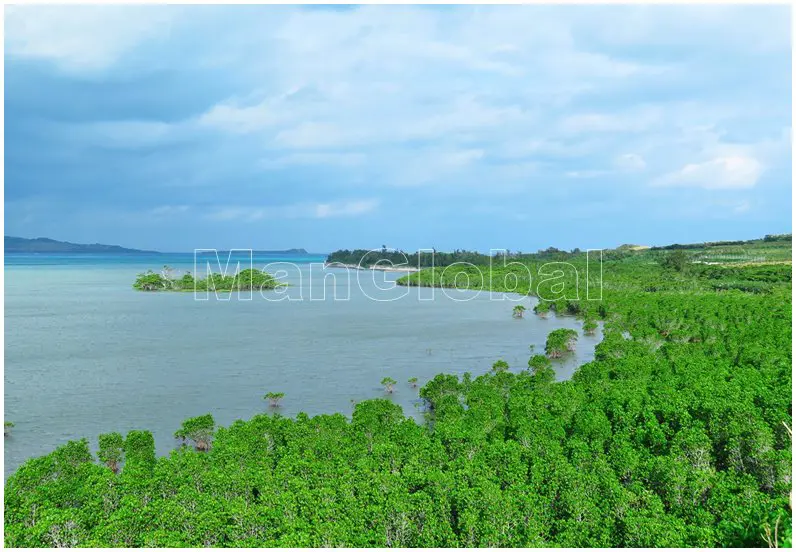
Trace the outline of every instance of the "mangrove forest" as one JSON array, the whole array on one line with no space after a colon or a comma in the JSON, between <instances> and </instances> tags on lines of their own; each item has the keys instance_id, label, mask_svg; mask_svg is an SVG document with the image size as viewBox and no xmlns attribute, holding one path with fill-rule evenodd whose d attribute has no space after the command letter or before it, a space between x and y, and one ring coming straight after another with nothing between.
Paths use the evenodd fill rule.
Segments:
<instances>
[{"instance_id":1,"label":"mangrove forest","mask_svg":"<svg viewBox=\"0 0 796 552\"><path fill-rule=\"evenodd\" d=\"M396 380L384 378L385 397L359 402L349 419L341 414L281 416L277 408L222 428L210 414L188 420L175 433L181 444L165 457L156 457L152 434L142 428L122 436L107 419L108 432L96 443L74 440L45 456L29 460L8 478L5 488L5 545L11 547L212 547L229 546L254 547L750 547L791 545L792 311L790 236L761 240L652 250L628 248L606 252L603 270L578 279L568 272L549 288L534 279L549 257L529 255L506 267L477 263L490 289L534 296L538 307L524 317L577 316L591 332L601 321L603 337L593 361L581 365L569 381L555 381L554 365L572 349L578 332L564 330L549 334L544 354L530 354L527 365L513 367L498 359L493 370L478 375L424 374L415 392L424 406L424 422L414 421L389 399ZM435 267L402 277L404 286L442 286L442 271ZM138 278L136 289L161 289L161 280L150 274ZM585 270L585 253L567 253L568 263ZM709 259L722 255L742 257L738 262L717 264ZM384 375L374 366L374 382ZM345 263L356 254L336 256Z\"/></svg>"}]
</instances>

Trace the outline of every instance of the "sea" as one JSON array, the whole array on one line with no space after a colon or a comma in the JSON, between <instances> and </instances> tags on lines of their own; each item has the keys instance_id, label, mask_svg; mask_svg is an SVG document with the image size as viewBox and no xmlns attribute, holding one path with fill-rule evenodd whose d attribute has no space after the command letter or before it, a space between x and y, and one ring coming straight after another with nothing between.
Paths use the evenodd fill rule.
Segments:
<instances>
[{"instance_id":1,"label":"sea","mask_svg":"<svg viewBox=\"0 0 796 552\"><path fill-rule=\"evenodd\" d=\"M15 425L4 441L5 478L28 459L48 453L70 440L87 438L94 449L101 433L147 429L154 433L158 454L166 454L178 445L172 435L186 418L209 413L223 426L262 413L277 412L282 415L338 413L350 416L357 401L384 397L401 406L405 414L424 424L423 407L410 377L421 386L439 373L482 375L499 359L507 361L512 371L524 370L532 352L543 352L546 334L560 327L576 329L581 336L575 352L554 364L558 380L569 379L580 364L591 361L602 333L584 337L579 319L551 314L546 320L531 314L535 298L470 290L446 290L397 286L401 273L324 267L325 254L265 254L196 257L194 253L130 254L5 254L5 318L4 419ZM255 268L268 270L287 286L277 290L219 294L134 291L132 284L139 273L165 270L171 276ZM281 406L274 410L263 397L268 391L285 393ZM529 308L522 320L511 317L516 303ZM380 383L387 376L398 382L391 394Z\"/></svg>"}]
</instances>

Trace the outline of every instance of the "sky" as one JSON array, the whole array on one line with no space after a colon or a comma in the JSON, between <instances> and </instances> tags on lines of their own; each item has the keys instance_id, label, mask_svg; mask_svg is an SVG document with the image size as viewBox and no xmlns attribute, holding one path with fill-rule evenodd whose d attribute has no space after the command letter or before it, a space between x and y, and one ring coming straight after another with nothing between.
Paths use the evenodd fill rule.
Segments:
<instances>
[{"instance_id":1,"label":"sky","mask_svg":"<svg viewBox=\"0 0 796 552\"><path fill-rule=\"evenodd\" d=\"M625 243L651 245L751 238L791 231L791 55L789 6L353 6L5 6L5 234L171 251L216 248L286 249L303 247L312 252L378 247L533 251L543 248L609 248Z\"/></svg>"}]
</instances>

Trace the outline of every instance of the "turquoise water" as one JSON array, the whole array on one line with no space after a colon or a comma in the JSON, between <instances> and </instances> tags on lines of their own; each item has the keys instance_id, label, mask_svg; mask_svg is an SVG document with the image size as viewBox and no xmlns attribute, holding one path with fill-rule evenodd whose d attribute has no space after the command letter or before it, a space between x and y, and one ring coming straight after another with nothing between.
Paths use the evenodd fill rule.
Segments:
<instances>
[{"instance_id":1,"label":"turquoise water","mask_svg":"<svg viewBox=\"0 0 796 552\"><path fill-rule=\"evenodd\" d=\"M438 373L486 373L496 359L504 358L514 371L526 367L530 344L541 352L547 332L562 326L580 330L580 321L570 317L540 319L530 314L520 321L510 317L515 301L491 300L488 293L394 287L399 274L322 268L322 256L262 256L255 258L255 268L281 261L266 268L291 285L281 292L254 293L249 301L234 294L226 300L199 300L190 293L142 293L130 288L137 273L167 264L179 271L193 269L193 254L144 256L66 255L5 255L5 419L16 423L11 436L4 439L6 476L28 458L48 453L68 440L87 436L94 447L99 433L140 429L153 430L160 455L176 446L172 434L186 418L210 412L221 426L269 410L262 396L269 391L285 392L281 414L352 412L352 401L386 396L402 406L406 414L420 417L416 391L405 382L416 376L421 385ZM592 359L599 336L582 336L573 357L556 365L558 379L567 379L577 366ZM378 382L387 375L399 382L393 395L386 395ZM534 300L523 299L530 309Z\"/></svg>"}]
</instances>

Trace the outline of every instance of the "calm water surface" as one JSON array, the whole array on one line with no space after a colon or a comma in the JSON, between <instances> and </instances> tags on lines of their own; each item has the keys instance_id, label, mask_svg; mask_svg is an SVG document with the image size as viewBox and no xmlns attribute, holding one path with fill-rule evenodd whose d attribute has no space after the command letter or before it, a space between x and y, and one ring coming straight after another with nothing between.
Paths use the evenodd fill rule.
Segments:
<instances>
[{"instance_id":1,"label":"calm water surface","mask_svg":"<svg viewBox=\"0 0 796 552\"><path fill-rule=\"evenodd\" d=\"M28 458L44 454L71 439L88 437L94 447L99 433L145 429L153 431L160 455L176 446L172 435L185 418L210 412L221 426L269 410L262 396L270 390L286 393L281 414L352 412L352 401L385 396L379 382L387 375L399 382L390 398L403 407L405 414L420 417L416 391L405 382L415 376L421 385L440 372L484 374L499 357L507 361L513 370L526 368L530 344L542 352L547 332L563 326L580 331L581 321L568 317L540 319L530 314L523 320L512 319L513 301L483 292L402 288L392 284L401 274L321 268L322 256L261 257L254 260L259 269L267 262L292 261L267 268L292 285L281 292L254 293L251 301L242 301L234 293L230 300L196 301L192 293L142 293L130 288L137 273L169 264L179 270L193 270L193 255L120 257L108 256L5 255L5 419L15 423L12 435L4 440L5 476ZM582 336L572 358L555 364L558 379L568 379L579 364L592 360L598 336ZM524 303L530 310L535 300L525 297Z\"/></svg>"}]
</instances>

